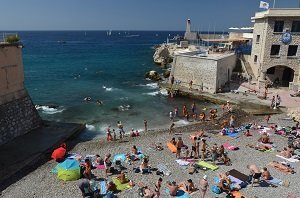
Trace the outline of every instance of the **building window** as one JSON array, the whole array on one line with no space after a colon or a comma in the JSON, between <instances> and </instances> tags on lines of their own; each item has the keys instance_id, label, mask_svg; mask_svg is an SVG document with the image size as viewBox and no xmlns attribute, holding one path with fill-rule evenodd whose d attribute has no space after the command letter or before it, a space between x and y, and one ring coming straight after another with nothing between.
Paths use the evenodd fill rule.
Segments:
<instances>
[{"instance_id":1,"label":"building window","mask_svg":"<svg viewBox=\"0 0 300 198\"><path fill-rule=\"evenodd\" d=\"M274 32L283 32L284 22L285 21L275 21L274 28Z\"/></svg>"},{"instance_id":2,"label":"building window","mask_svg":"<svg viewBox=\"0 0 300 198\"><path fill-rule=\"evenodd\" d=\"M259 43L260 41L260 35L257 35L256 38L256 43Z\"/></svg>"},{"instance_id":3,"label":"building window","mask_svg":"<svg viewBox=\"0 0 300 198\"><path fill-rule=\"evenodd\" d=\"M296 56L298 47L297 45L289 45L288 49L288 53L287 56Z\"/></svg>"},{"instance_id":4,"label":"building window","mask_svg":"<svg viewBox=\"0 0 300 198\"><path fill-rule=\"evenodd\" d=\"M270 55L273 56L278 56L279 54L280 49L280 45L272 45L271 50L271 51Z\"/></svg>"},{"instance_id":5,"label":"building window","mask_svg":"<svg viewBox=\"0 0 300 198\"><path fill-rule=\"evenodd\" d=\"M256 54L254 57L254 63L257 63L257 60L258 58Z\"/></svg>"},{"instance_id":6,"label":"building window","mask_svg":"<svg viewBox=\"0 0 300 198\"><path fill-rule=\"evenodd\" d=\"M300 21L293 21L292 23L292 27L291 32L300 32Z\"/></svg>"}]
</instances>

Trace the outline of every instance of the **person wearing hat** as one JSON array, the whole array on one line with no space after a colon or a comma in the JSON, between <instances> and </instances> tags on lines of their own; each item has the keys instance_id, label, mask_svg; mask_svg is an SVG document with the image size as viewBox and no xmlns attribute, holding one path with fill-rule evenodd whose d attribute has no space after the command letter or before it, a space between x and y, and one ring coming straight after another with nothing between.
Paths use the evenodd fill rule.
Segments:
<instances>
[{"instance_id":1,"label":"person wearing hat","mask_svg":"<svg viewBox=\"0 0 300 198\"><path fill-rule=\"evenodd\" d=\"M208 186L207 175L204 175L203 178L200 179L200 187L199 185L200 191L200 198L204 198L209 185Z\"/></svg>"},{"instance_id":2,"label":"person wearing hat","mask_svg":"<svg viewBox=\"0 0 300 198\"><path fill-rule=\"evenodd\" d=\"M196 189L192 180L190 179L188 179L187 182L183 182L178 185L180 189L181 189L186 192L190 194L191 193L195 191L196 191Z\"/></svg>"}]
</instances>

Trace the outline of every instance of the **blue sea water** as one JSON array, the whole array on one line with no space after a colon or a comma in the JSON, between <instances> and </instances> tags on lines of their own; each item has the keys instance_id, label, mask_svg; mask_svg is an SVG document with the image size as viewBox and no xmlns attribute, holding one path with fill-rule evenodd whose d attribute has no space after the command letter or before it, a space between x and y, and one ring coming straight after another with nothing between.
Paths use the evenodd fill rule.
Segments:
<instances>
[{"instance_id":1,"label":"blue sea water","mask_svg":"<svg viewBox=\"0 0 300 198\"><path fill-rule=\"evenodd\" d=\"M25 84L35 104L41 105L52 104L59 105L58 109L50 109L43 106L39 108L39 113L43 118L48 120L68 122L87 123L88 129L84 135L89 136L100 136L105 134L105 128L109 125L116 129L116 122L120 120L124 125L125 131L129 132L131 128L138 129L143 129L143 120L147 118L149 128L164 128L170 126L169 112L177 106L181 109L183 103L191 107L192 100L181 98L170 99L163 92L161 95L157 83L144 79L145 72L152 70L163 71L153 63L154 45L163 43L168 36L172 37L183 32L127 31L113 31L110 37L105 31L28 31L26 32L18 32L24 45L23 52L23 59L25 74ZM212 104L204 102L197 102L198 109L214 106ZM82 100L86 97L91 97L93 102L87 103ZM103 101L103 105L98 105L94 102L99 99ZM187 124L182 119L176 125Z\"/></svg>"}]
</instances>

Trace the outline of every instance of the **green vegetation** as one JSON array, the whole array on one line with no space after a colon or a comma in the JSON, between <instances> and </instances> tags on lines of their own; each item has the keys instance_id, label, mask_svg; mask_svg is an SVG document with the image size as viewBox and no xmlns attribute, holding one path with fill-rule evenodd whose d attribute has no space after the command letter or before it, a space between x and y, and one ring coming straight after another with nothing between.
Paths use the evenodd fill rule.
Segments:
<instances>
[{"instance_id":1,"label":"green vegetation","mask_svg":"<svg viewBox=\"0 0 300 198\"><path fill-rule=\"evenodd\" d=\"M18 35L16 34L12 35L9 35L5 36L5 42L10 43L15 43L20 41L20 39Z\"/></svg>"}]
</instances>

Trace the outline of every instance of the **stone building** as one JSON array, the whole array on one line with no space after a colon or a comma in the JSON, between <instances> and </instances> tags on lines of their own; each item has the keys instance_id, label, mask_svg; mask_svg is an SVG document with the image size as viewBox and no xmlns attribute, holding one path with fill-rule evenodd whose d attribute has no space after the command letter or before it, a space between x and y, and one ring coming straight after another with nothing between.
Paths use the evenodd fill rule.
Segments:
<instances>
[{"instance_id":1,"label":"stone building","mask_svg":"<svg viewBox=\"0 0 300 198\"><path fill-rule=\"evenodd\" d=\"M273 9L275 8L261 12L257 12L254 17L251 18L254 23L253 39L251 57L249 61L254 74L254 77L260 80L267 80L275 82L282 86L290 86L299 84L300 61L300 51L299 47L300 43L300 8L287 8Z\"/></svg>"},{"instance_id":2,"label":"stone building","mask_svg":"<svg viewBox=\"0 0 300 198\"><path fill-rule=\"evenodd\" d=\"M181 86L189 88L189 82L193 81L192 88L212 93L216 93L218 89L225 85L225 83L229 81L231 77L233 69L235 68L236 62L236 55L233 53L227 53L205 54L200 54L196 52L192 52L188 53L175 55L172 66L171 71L171 77L173 74L176 84ZM170 83L171 78L170 76L169 83Z\"/></svg>"},{"instance_id":3,"label":"stone building","mask_svg":"<svg viewBox=\"0 0 300 198\"><path fill-rule=\"evenodd\" d=\"M0 42L0 145L5 143L11 140L16 137L27 133L32 130L41 126L42 122L40 117L31 100L31 99L24 86L24 77L22 57L22 45L19 43L12 43Z\"/></svg>"}]
</instances>

